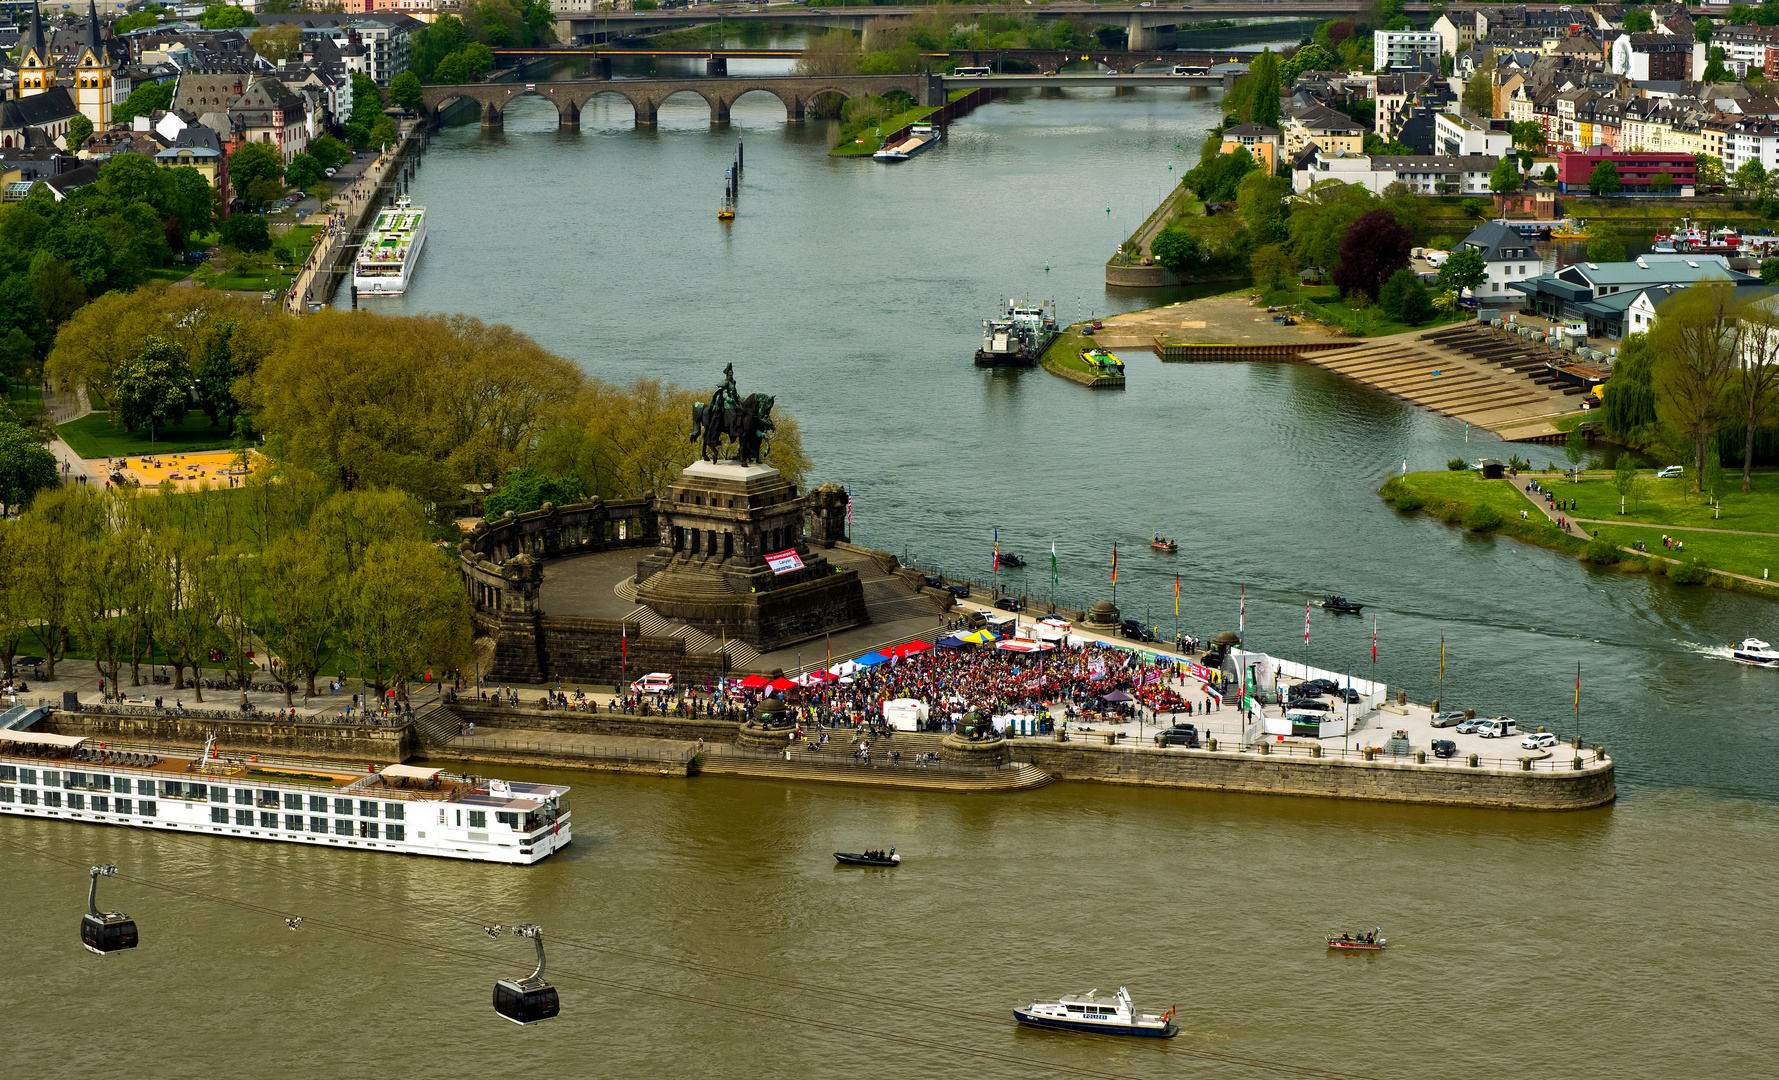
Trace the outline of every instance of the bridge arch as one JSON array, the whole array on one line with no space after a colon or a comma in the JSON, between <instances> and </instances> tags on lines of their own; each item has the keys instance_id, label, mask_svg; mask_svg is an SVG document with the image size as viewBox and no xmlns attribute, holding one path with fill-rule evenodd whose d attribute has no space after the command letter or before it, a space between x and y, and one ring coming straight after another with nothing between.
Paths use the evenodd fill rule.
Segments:
<instances>
[{"instance_id":1,"label":"bridge arch","mask_svg":"<svg viewBox=\"0 0 1779 1080\"><path fill-rule=\"evenodd\" d=\"M743 86L727 97L727 105L730 109L745 96L755 93L765 94L776 98L785 109L787 121L800 121L803 117L802 113L803 103L801 97L793 92L788 92L771 85Z\"/></svg>"},{"instance_id":2,"label":"bridge arch","mask_svg":"<svg viewBox=\"0 0 1779 1080\"><path fill-rule=\"evenodd\" d=\"M709 111L709 122L714 125L729 123L729 98L721 92L721 88L708 89L703 86L686 85L668 88L658 96L654 103L656 109L667 105L675 99L688 94L694 95L705 103Z\"/></svg>"},{"instance_id":3,"label":"bridge arch","mask_svg":"<svg viewBox=\"0 0 1779 1080\"><path fill-rule=\"evenodd\" d=\"M479 116L486 118L487 104L479 93L471 88L460 88L446 87L436 96L429 92L423 99L429 128L436 128L442 126L442 116L445 111L458 103L466 100L476 102Z\"/></svg>"},{"instance_id":4,"label":"bridge arch","mask_svg":"<svg viewBox=\"0 0 1779 1080\"><path fill-rule=\"evenodd\" d=\"M620 89L618 84L607 84L598 86L581 96L578 102L577 114L593 106L603 98L610 97L622 98L632 109L633 115L633 123L642 124L645 108L636 94ZM652 122L652 110L649 114Z\"/></svg>"}]
</instances>

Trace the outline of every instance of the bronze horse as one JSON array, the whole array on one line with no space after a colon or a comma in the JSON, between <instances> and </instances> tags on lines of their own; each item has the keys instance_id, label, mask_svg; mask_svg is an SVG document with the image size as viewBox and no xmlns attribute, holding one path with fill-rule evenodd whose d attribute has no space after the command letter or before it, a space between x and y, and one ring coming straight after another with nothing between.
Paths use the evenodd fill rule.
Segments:
<instances>
[{"instance_id":1,"label":"bronze horse","mask_svg":"<svg viewBox=\"0 0 1779 1080\"><path fill-rule=\"evenodd\" d=\"M699 442L702 459L708 461L720 460L721 441L726 437L736 443L736 459L742 466L760 461L769 449L768 433L776 428L769 418L775 399L769 395L754 393L742 399L736 408L709 409L704 402L694 403L692 416L694 429L687 441Z\"/></svg>"}]
</instances>

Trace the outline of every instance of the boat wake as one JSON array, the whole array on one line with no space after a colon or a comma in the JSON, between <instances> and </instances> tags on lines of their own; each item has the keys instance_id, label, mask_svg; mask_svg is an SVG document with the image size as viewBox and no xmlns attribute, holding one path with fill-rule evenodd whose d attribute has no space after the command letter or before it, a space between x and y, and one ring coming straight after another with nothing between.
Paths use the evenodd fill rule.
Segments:
<instances>
[{"instance_id":1,"label":"boat wake","mask_svg":"<svg viewBox=\"0 0 1779 1080\"><path fill-rule=\"evenodd\" d=\"M1732 659L1732 649L1728 646L1707 645L1703 644L1683 641L1678 643L1682 648L1697 655L1726 660Z\"/></svg>"}]
</instances>

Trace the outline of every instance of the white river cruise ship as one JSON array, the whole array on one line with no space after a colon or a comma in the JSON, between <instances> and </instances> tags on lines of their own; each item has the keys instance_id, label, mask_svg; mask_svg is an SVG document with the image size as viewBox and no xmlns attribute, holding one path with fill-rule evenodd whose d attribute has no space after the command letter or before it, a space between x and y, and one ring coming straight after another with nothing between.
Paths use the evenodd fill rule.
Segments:
<instances>
[{"instance_id":1,"label":"white river cruise ship","mask_svg":"<svg viewBox=\"0 0 1779 1080\"><path fill-rule=\"evenodd\" d=\"M399 295L405 291L425 241L425 208L412 205L406 196L398 197L394 206L380 211L372 227L366 233L355 263L353 281L359 294L378 295Z\"/></svg>"},{"instance_id":2,"label":"white river cruise ship","mask_svg":"<svg viewBox=\"0 0 1779 1080\"><path fill-rule=\"evenodd\" d=\"M498 781L408 765L373 766L262 755L168 748L30 731L0 730L0 814L375 851L519 864L537 863L572 840L567 786Z\"/></svg>"}]
</instances>

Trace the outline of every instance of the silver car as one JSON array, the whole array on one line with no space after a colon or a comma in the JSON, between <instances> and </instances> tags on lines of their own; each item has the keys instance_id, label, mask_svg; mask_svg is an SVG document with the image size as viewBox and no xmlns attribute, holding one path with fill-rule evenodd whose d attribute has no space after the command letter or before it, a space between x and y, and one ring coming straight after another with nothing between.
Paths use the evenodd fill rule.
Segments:
<instances>
[{"instance_id":1,"label":"silver car","mask_svg":"<svg viewBox=\"0 0 1779 1080\"><path fill-rule=\"evenodd\" d=\"M1430 726L1434 728L1445 728L1459 725L1465 720L1465 713L1460 711L1449 711L1435 714L1431 717Z\"/></svg>"}]
</instances>

